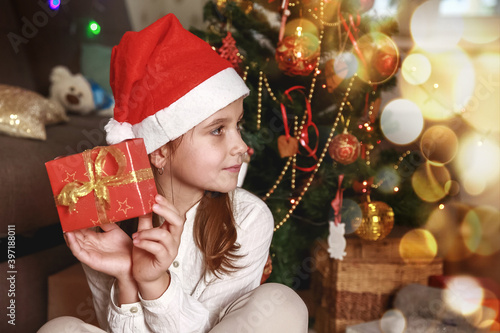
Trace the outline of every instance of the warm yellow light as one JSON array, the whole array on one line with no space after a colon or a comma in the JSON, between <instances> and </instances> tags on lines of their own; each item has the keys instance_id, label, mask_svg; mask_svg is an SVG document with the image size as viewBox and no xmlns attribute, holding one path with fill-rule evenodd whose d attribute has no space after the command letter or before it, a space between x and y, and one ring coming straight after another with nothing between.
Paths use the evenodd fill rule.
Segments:
<instances>
[{"instance_id":1,"label":"warm yellow light","mask_svg":"<svg viewBox=\"0 0 500 333\"><path fill-rule=\"evenodd\" d=\"M451 180L450 174L448 170L445 166L434 166L427 162L419 166L412 176L412 186L416 194L423 200L429 202L435 202L444 198L447 194L446 188L445 186L447 182Z\"/></svg>"},{"instance_id":2,"label":"warm yellow light","mask_svg":"<svg viewBox=\"0 0 500 333\"><path fill-rule=\"evenodd\" d=\"M437 243L433 235L428 230L422 229L413 229L405 234L400 241L399 250L401 258L407 263L422 264L427 264L433 261L436 256L438 249Z\"/></svg>"},{"instance_id":3,"label":"warm yellow light","mask_svg":"<svg viewBox=\"0 0 500 333\"><path fill-rule=\"evenodd\" d=\"M411 19L410 26L411 34L415 43L425 50L431 52L437 52L457 45L463 34L464 28L462 17L446 18L439 15L439 1L428 1L423 3L415 10Z\"/></svg>"},{"instance_id":4,"label":"warm yellow light","mask_svg":"<svg viewBox=\"0 0 500 333\"><path fill-rule=\"evenodd\" d=\"M489 133L487 132L500 133L500 127L500 99L497 97L500 96L500 54L497 52L483 52L472 59L473 68L476 74L472 81L461 82L463 86L472 85L467 91L462 92L462 99L458 104L462 110L463 119L481 133Z\"/></svg>"},{"instance_id":5,"label":"warm yellow light","mask_svg":"<svg viewBox=\"0 0 500 333\"><path fill-rule=\"evenodd\" d=\"M403 77L409 84L414 85L419 85L424 83L428 80L430 76L432 71L432 67L430 62L428 58L424 55L419 53L413 53L406 57L402 64L402 73Z\"/></svg>"},{"instance_id":6,"label":"warm yellow light","mask_svg":"<svg viewBox=\"0 0 500 333\"><path fill-rule=\"evenodd\" d=\"M443 165L448 163L456 156L458 149L458 139L455 133L448 127L440 125L436 125L427 129L422 136L420 142L421 151L424 157L433 165Z\"/></svg>"},{"instance_id":7,"label":"warm yellow light","mask_svg":"<svg viewBox=\"0 0 500 333\"><path fill-rule=\"evenodd\" d=\"M484 294L483 290L476 280L470 277L462 276L452 277L448 283L443 295L445 301L448 307L460 314L466 316L472 314L480 308Z\"/></svg>"},{"instance_id":8,"label":"warm yellow light","mask_svg":"<svg viewBox=\"0 0 500 333\"><path fill-rule=\"evenodd\" d=\"M462 49L455 47L439 53L427 53L420 49L415 49L410 52L422 54L430 61L432 71L428 79L423 83L417 86L408 82L407 80L398 80L398 84L403 98L410 100L416 104L422 112L424 118L437 121L449 119L455 117L466 110L477 106L467 102L474 93L474 87L476 80L474 67L469 55L465 53Z\"/></svg>"},{"instance_id":9,"label":"warm yellow light","mask_svg":"<svg viewBox=\"0 0 500 333\"><path fill-rule=\"evenodd\" d=\"M475 18L470 17L464 18L464 26L463 39L473 43L484 44L492 42L496 40L500 37L500 31L498 23L498 19L495 15L494 17L486 17L482 18L474 17Z\"/></svg>"},{"instance_id":10,"label":"warm yellow light","mask_svg":"<svg viewBox=\"0 0 500 333\"><path fill-rule=\"evenodd\" d=\"M456 168L459 172L459 177L464 188L469 194L477 195L483 192L488 185L497 183L500 178L500 147L497 140L486 139L482 140L483 144L479 146L478 145L482 138L478 133L470 133L462 136L460 140L459 149L457 157L454 161Z\"/></svg>"},{"instance_id":11,"label":"warm yellow light","mask_svg":"<svg viewBox=\"0 0 500 333\"><path fill-rule=\"evenodd\" d=\"M463 220L461 227L461 231L466 245L474 253L485 256L493 255L500 250L500 242L498 241L500 238L500 212L497 208L490 206L478 206L467 213Z\"/></svg>"}]
</instances>

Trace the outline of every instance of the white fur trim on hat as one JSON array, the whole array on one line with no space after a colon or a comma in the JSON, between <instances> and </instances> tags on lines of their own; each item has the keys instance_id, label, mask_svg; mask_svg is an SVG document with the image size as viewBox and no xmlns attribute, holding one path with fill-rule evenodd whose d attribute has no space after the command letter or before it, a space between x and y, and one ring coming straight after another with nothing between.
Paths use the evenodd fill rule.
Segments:
<instances>
[{"instance_id":1,"label":"white fur trim on hat","mask_svg":"<svg viewBox=\"0 0 500 333\"><path fill-rule=\"evenodd\" d=\"M132 129L132 125L126 122L122 123L117 122L115 119L111 118L104 128L107 134L106 139L107 143L111 145L119 143L125 140L135 138L135 134L134 134Z\"/></svg>"},{"instance_id":2,"label":"white fur trim on hat","mask_svg":"<svg viewBox=\"0 0 500 333\"><path fill-rule=\"evenodd\" d=\"M233 68L228 68L214 75L197 86L166 108L159 111L154 115L147 117L141 122L132 126L132 130L136 136L144 138L146 149L148 154L159 148L166 143L179 137L215 113L241 97L249 95L249 90L242 79Z\"/></svg>"}]
</instances>

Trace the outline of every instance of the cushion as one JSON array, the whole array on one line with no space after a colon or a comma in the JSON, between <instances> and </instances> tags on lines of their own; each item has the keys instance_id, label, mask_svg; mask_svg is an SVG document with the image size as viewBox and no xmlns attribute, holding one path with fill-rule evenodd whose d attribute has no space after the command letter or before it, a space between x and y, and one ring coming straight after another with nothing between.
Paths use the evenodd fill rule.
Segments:
<instances>
[{"instance_id":1,"label":"cushion","mask_svg":"<svg viewBox=\"0 0 500 333\"><path fill-rule=\"evenodd\" d=\"M12 136L44 140L46 139L46 135L45 124L55 124L67 121L68 119L64 110L61 105L54 103L41 95L35 92L18 87L0 84L0 133L6 134Z\"/></svg>"}]
</instances>

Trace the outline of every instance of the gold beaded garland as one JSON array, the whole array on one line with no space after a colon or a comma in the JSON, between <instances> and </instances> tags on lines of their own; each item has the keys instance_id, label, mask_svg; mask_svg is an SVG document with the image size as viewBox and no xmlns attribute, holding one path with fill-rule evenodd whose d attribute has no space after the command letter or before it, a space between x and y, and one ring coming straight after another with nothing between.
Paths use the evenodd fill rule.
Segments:
<instances>
[{"instance_id":1,"label":"gold beaded garland","mask_svg":"<svg viewBox=\"0 0 500 333\"><path fill-rule=\"evenodd\" d=\"M313 180L321 165L328 150L328 148L333 137L345 105L350 93L350 89L348 89L345 94L335 121L333 125L325 145L321 153L315 168L312 173L301 192L283 219L275 226L274 231L277 231L280 227L284 225L296 208L311 185ZM351 79L349 83L349 88L352 86L354 79L358 76L354 75ZM277 186L276 183L272 190L274 192ZM282 171L280 182L283 177L284 173ZM271 196L269 192L266 196L267 197Z\"/></svg>"},{"instance_id":2,"label":"gold beaded garland","mask_svg":"<svg viewBox=\"0 0 500 333\"><path fill-rule=\"evenodd\" d=\"M408 150L406 151L398 158L398 162L396 162L395 166L394 164L394 169L397 170L398 170L400 165L404 159L404 158L410 154L412 153L410 152L412 151Z\"/></svg>"},{"instance_id":3,"label":"gold beaded garland","mask_svg":"<svg viewBox=\"0 0 500 333\"><path fill-rule=\"evenodd\" d=\"M259 71L258 93L257 112L257 130L260 130L261 126L262 103L262 94L263 76L264 76L263 71Z\"/></svg>"}]
</instances>

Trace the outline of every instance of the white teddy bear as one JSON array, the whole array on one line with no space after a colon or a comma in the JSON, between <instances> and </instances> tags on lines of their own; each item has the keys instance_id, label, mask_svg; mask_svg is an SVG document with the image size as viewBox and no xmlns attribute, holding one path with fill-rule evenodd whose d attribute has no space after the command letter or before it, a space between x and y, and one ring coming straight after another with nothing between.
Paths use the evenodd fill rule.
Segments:
<instances>
[{"instance_id":1,"label":"white teddy bear","mask_svg":"<svg viewBox=\"0 0 500 333\"><path fill-rule=\"evenodd\" d=\"M81 74L72 74L67 67L61 66L57 66L52 69L50 76L50 86L49 99L62 105L68 112L85 115L96 112L100 115L112 117L113 113L114 101L112 96L96 83L86 78Z\"/></svg>"}]
</instances>

